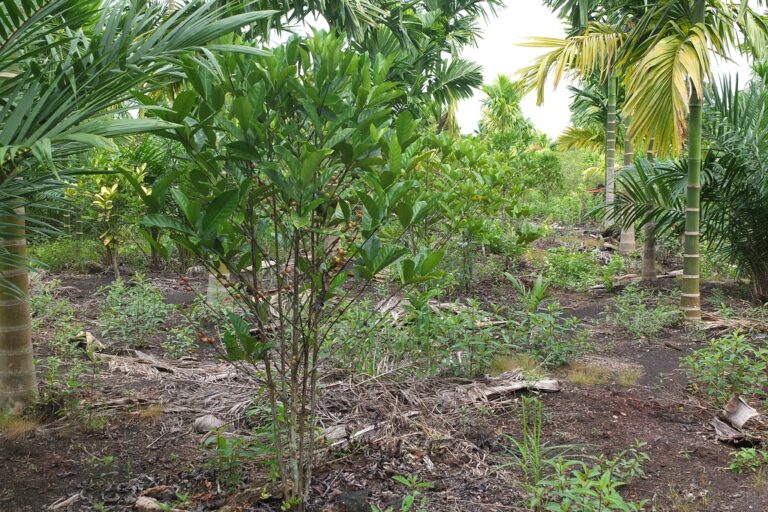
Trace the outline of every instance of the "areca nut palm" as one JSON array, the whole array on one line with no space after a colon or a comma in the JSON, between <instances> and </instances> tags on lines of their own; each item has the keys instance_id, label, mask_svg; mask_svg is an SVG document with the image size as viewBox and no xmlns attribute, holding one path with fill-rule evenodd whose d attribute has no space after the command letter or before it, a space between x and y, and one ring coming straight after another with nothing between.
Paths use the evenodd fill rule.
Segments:
<instances>
[{"instance_id":1,"label":"areca nut palm","mask_svg":"<svg viewBox=\"0 0 768 512\"><path fill-rule=\"evenodd\" d=\"M768 46L768 25L765 17L757 13L744 2L712 0L666 0L649 7L629 34L622 61L631 63L626 81L627 98L625 109L633 118L630 136L635 141L654 141L655 151L662 156L680 153L686 139L688 167L685 207L684 262L682 281L681 309L687 321L701 320L700 279L701 165L702 157L702 105L706 82L711 75L712 55L728 57L733 48L761 56Z\"/></svg>"},{"instance_id":2,"label":"areca nut palm","mask_svg":"<svg viewBox=\"0 0 768 512\"><path fill-rule=\"evenodd\" d=\"M113 148L112 137L165 128L169 123L125 115L127 102L134 93L162 87L179 78L175 61L189 51L207 46L212 51L258 51L253 48L211 43L228 34L270 16L271 12L243 10L242 14L226 15L233 4L221 8L216 2L190 0L170 13L158 3L130 0L3 0L0 4L0 160L0 258L0 411L21 408L35 398L37 390L33 360L33 348L27 289L28 278L25 245L28 228L38 222L23 213L23 208L40 191L31 176L47 175L49 184L56 179L60 159L92 147Z\"/></svg>"},{"instance_id":3,"label":"areca nut palm","mask_svg":"<svg viewBox=\"0 0 768 512\"><path fill-rule=\"evenodd\" d=\"M528 47L547 48L551 50L538 57L533 64L519 71L524 90L537 90L537 104L542 104L544 97L544 90L547 80L551 77L555 88L564 77L586 80L596 76L599 82L606 85L608 92L605 146L606 178L606 203L612 203L614 195L614 180L617 116L616 112L617 94L617 86L616 69L621 48L626 34L605 23L589 22L580 33L564 38L534 38L523 44ZM606 224L610 224L610 218L606 215Z\"/></svg>"}]
</instances>

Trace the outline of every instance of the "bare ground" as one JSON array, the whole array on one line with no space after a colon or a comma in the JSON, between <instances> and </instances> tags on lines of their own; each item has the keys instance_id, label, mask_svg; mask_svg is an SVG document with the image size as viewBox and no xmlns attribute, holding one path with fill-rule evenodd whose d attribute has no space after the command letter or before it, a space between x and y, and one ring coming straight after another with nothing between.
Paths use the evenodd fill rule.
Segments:
<instances>
[{"instance_id":1,"label":"bare ground","mask_svg":"<svg viewBox=\"0 0 768 512\"><path fill-rule=\"evenodd\" d=\"M220 361L207 346L193 358L166 362L151 348L142 354L116 352L104 361L83 399L83 409L62 418L44 414L38 424L0 436L0 512L44 511L60 500L77 496L71 505L57 510L131 510L139 495L151 496L187 511L227 510L264 511L280 510L264 466L256 462L243 462L241 491L228 491L216 466L211 464L212 451L201 448L205 435L193 432L193 420L209 412L231 423L233 429L244 433L252 426L242 414L256 390L252 382ZM349 432L374 424L372 434L339 449L330 449L314 477L311 511L368 512L371 504L396 507L406 491L391 478L396 475L416 475L435 486L425 491L431 511L520 511L520 476L508 465L506 435L519 435L519 396L511 396L499 403L447 404L440 394L467 382L450 379L397 380L394 375L379 379L334 374L327 377L321 417L329 424L347 423ZM565 383L561 392L542 395L545 411L544 438L551 444L579 444L590 454L614 454L641 440L651 460L645 466L647 477L636 480L622 492L626 497L650 500L648 511L768 511L768 487L753 474L735 475L727 470L730 447L717 442L707 423L714 413L686 392L686 376L678 369L680 357L697 346L682 329L673 329L652 340L632 339L603 325L603 311L613 296L605 292L557 294L572 314L592 324L595 351L580 364L639 368L642 377L626 388L613 381L597 385ZM100 300L95 291L110 280L103 276L61 276L66 294L76 306L78 318L97 334L96 313ZM194 296L172 276L152 276L170 302L190 303ZM498 301L513 296L512 289L498 280L478 284L477 298ZM105 420L98 428L86 428L94 415ZM36 342L45 358L46 332ZM199 279L194 286L201 290L205 284Z\"/></svg>"}]
</instances>

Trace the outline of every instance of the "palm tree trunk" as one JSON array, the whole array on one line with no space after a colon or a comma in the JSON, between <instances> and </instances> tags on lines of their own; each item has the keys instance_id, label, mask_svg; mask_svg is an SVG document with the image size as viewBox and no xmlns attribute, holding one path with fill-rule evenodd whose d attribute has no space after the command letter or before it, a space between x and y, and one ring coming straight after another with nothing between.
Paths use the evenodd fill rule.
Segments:
<instances>
[{"instance_id":1,"label":"palm tree trunk","mask_svg":"<svg viewBox=\"0 0 768 512\"><path fill-rule=\"evenodd\" d=\"M688 134L688 173L685 216L684 261L681 301L681 307L686 321L701 321L700 294L700 252L699 248L700 234L700 197L701 179L702 91L698 91L692 84L689 105ZM704 23L705 0L696 0L693 7L692 18L693 23Z\"/></svg>"},{"instance_id":2,"label":"palm tree trunk","mask_svg":"<svg viewBox=\"0 0 768 512\"><path fill-rule=\"evenodd\" d=\"M24 208L16 209L16 216L0 216L0 246L7 250L7 254L0 255L0 411L19 409L30 403L37 395L31 335L31 320L28 299L28 273L26 265L25 229Z\"/></svg>"},{"instance_id":3,"label":"palm tree trunk","mask_svg":"<svg viewBox=\"0 0 768 512\"><path fill-rule=\"evenodd\" d=\"M608 96L606 126L606 183L605 192L606 196L605 200L607 205L611 205L614 201L615 189L615 156L616 134L616 115L617 93L617 82L615 77L609 73L608 79ZM612 224L610 215L606 215L604 219L604 227L609 228Z\"/></svg>"},{"instance_id":4,"label":"palm tree trunk","mask_svg":"<svg viewBox=\"0 0 768 512\"><path fill-rule=\"evenodd\" d=\"M628 255L635 251L636 247L635 236L635 229L633 225L622 228L619 247L619 253L623 255ZM632 165L634 157L634 150L632 142L626 138L624 142L623 161L623 167L626 168Z\"/></svg>"},{"instance_id":5,"label":"palm tree trunk","mask_svg":"<svg viewBox=\"0 0 768 512\"><path fill-rule=\"evenodd\" d=\"M642 280L647 281L653 281L657 279L656 266L656 253L655 224L656 223L650 222L645 224L644 229L644 236L645 236L643 248L642 273Z\"/></svg>"},{"instance_id":6,"label":"palm tree trunk","mask_svg":"<svg viewBox=\"0 0 768 512\"><path fill-rule=\"evenodd\" d=\"M642 269L642 280L647 281L653 281L657 279L656 266L656 243L655 232L656 226L654 222L648 222L643 227L645 240L644 238ZM653 140L650 140L646 155L647 161L654 161Z\"/></svg>"}]
</instances>

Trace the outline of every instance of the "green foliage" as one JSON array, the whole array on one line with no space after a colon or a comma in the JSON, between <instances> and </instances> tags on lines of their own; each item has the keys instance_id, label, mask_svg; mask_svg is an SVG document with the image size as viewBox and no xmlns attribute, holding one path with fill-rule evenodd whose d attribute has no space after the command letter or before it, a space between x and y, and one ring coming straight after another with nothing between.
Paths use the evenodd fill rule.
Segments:
<instances>
[{"instance_id":1,"label":"green foliage","mask_svg":"<svg viewBox=\"0 0 768 512\"><path fill-rule=\"evenodd\" d=\"M231 436L222 431L218 431L206 438L203 443L204 447L212 449L214 456L210 459L209 464L216 472L218 481L231 491L237 488L241 482L244 464L255 458L258 453L253 444L247 440L235 436Z\"/></svg>"},{"instance_id":2,"label":"green foliage","mask_svg":"<svg viewBox=\"0 0 768 512\"><path fill-rule=\"evenodd\" d=\"M760 470L763 466L768 466L768 451L753 447L748 448L741 448L735 451L730 454L731 460L729 464L729 470L735 473L740 474L747 472L752 472Z\"/></svg>"},{"instance_id":3,"label":"green foliage","mask_svg":"<svg viewBox=\"0 0 768 512\"><path fill-rule=\"evenodd\" d=\"M537 398L523 397L521 409L522 439L506 436L512 445L509 451L510 463L503 465L514 467L522 473L524 486L529 496L526 507L534 511L542 510L560 512L579 510L593 510L625 512L642 510L645 502L627 502L617 490L633 478L644 476L642 465L649 457L641 451L643 442L610 458L602 456L588 460L566 458L574 446L548 446L542 442L542 404Z\"/></svg>"},{"instance_id":4,"label":"green foliage","mask_svg":"<svg viewBox=\"0 0 768 512\"><path fill-rule=\"evenodd\" d=\"M142 274L136 273L130 281L118 280L98 291L104 295L105 300L99 320L102 326L102 332L104 336L109 337L129 348L139 348L147 346L148 341L155 335L161 325L173 311L173 307L166 303L162 293L147 279Z\"/></svg>"},{"instance_id":5,"label":"green foliage","mask_svg":"<svg viewBox=\"0 0 768 512\"><path fill-rule=\"evenodd\" d=\"M402 499L397 512L427 512L429 509L429 502L427 498L423 493L424 490L434 487L433 483L421 481L417 475L410 476L396 475L391 478L396 482L402 485L409 491ZM396 512L390 507L383 511L374 505L371 512Z\"/></svg>"},{"instance_id":6,"label":"green foliage","mask_svg":"<svg viewBox=\"0 0 768 512\"><path fill-rule=\"evenodd\" d=\"M190 355L195 349L196 343L195 331L190 325L177 325L168 331L165 338L161 344L166 356L172 358L179 358Z\"/></svg>"},{"instance_id":7,"label":"green foliage","mask_svg":"<svg viewBox=\"0 0 768 512\"><path fill-rule=\"evenodd\" d=\"M701 390L720 406L726 404L734 394L752 396L764 400L768 399L768 393L764 387L766 373L768 369L768 348L750 340L745 334L735 332L713 340L706 347L696 350L682 361L692 379L699 385Z\"/></svg>"},{"instance_id":8,"label":"green foliage","mask_svg":"<svg viewBox=\"0 0 768 512\"><path fill-rule=\"evenodd\" d=\"M415 176L417 168L429 155L420 136L418 123L407 110L395 116L393 106L404 94L387 76L394 61L381 54L358 53L339 35L317 32L305 39L295 37L269 53L209 55L185 61L188 85L167 108L152 113L178 125L166 134L181 144L195 164L169 192L178 211L148 214L142 222L146 228L162 230L196 257L224 285L232 301L222 342L229 358L251 365L263 381L273 413L272 421L285 501L304 500L308 487L307 477L313 462L315 389L320 351L342 311L376 275L389 268L395 270L402 285L409 286L438 277L442 252L429 250L421 244L404 245L397 233L418 226L434 206L424 199ZM277 420L277 403L286 409L284 424ZM150 97L140 98L149 105L156 102Z\"/></svg>"},{"instance_id":9,"label":"green foliage","mask_svg":"<svg viewBox=\"0 0 768 512\"><path fill-rule=\"evenodd\" d=\"M565 247L558 247L548 250L539 269L550 284L557 287L579 291L584 291L595 284L602 275L602 270L594 252L590 251L580 251Z\"/></svg>"},{"instance_id":10,"label":"green foliage","mask_svg":"<svg viewBox=\"0 0 768 512\"><path fill-rule=\"evenodd\" d=\"M649 337L656 336L665 328L673 326L680 322L681 316L679 309L670 301L665 301L651 291L633 284L625 287L620 294L615 297L613 305L608 307L606 318L608 322L622 329L635 337Z\"/></svg>"},{"instance_id":11,"label":"green foliage","mask_svg":"<svg viewBox=\"0 0 768 512\"><path fill-rule=\"evenodd\" d=\"M487 314L479 310L476 302L469 301L468 306L450 304L438 309L433 302L427 302L436 295L435 289L424 293L412 292L403 303L403 315L394 323L389 313L382 315L370 313L376 307L369 301L362 301L349 308L334 328L328 350L328 355L337 366L353 368L370 375L376 375L403 366L407 367L406 372L425 375L447 374L466 376L482 375L490 369L494 357L506 348L497 331L489 327L478 327L478 323L487 319Z\"/></svg>"},{"instance_id":12,"label":"green foliage","mask_svg":"<svg viewBox=\"0 0 768 512\"><path fill-rule=\"evenodd\" d=\"M29 298L29 302L33 323L33 328L38 328L44 325L53 325L54 328L61 325L68 323L74 320L74 308L67 298L59 296L58 290L62 285L61 280L55 279L44 281L40 279L31 279L31 292Z\"/></svg>"},{"instance_id":13,"label":"green foliage","mask_svg":"<svg viewBox=\"0 0 768 512\"><path fill-rule=\"evenodd\" d=\"M512 275L505 275L511 281L525 307L523 311L512 314L512 327L503 335L508 344L507 351L527 354L537 361L545 368L556 368L569 362L584 350L587 344L586 332L582 330L578 319L565 316L558 301L546 302L548 285L539 275L530 289Z\"/></svg>"},{"instance_id":14,"label":"green foliage","mask_svg":"<svg viewBox=\"0 0 768 512\"><path fill-rule=\"evenodd\" d=\"M61 238L30 245L29 255L33 263L38 262L47 270L54 272L60 272L66 270L81 272L87 271L100 267L103 260L101 243L94 240L79 240L68 238Z\"/></svg>"},{"instance_id":15,"label":"green foliage","mask_svg":"<svg viewBox=\"0 0 768 512\"><path fill-rule=\"evenodd\" d=\"M610 260L607 265L604 266L602 272L602 282L605 289L611 291L614 287L614 278L624 270L624 261L622 257L618 255L612 255Z\"/></svg>"}]
</instances>

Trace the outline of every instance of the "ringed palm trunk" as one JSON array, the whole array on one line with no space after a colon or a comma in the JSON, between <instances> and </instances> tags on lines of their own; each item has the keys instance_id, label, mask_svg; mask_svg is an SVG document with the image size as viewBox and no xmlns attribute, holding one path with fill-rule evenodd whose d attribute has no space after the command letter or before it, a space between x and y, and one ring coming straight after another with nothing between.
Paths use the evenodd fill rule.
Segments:
<instances>
[{"instance_id":1,"label":"ringed palm trunk","mask_svg":"<svg viewBox=\"0 0 768 512\"><path fill-rule=\"evenodd\" d=\"M685 220L684 249L684 262L681 301L681 309L687 321L697 321L701 319L700 296L700 205L701 171L702 107L701 92L691 85L691 93L689 103L688 136L688 169ZM696 0L693 7L692 18L693 23L705 23L705 0Z\"/></svg>"},{"instance_id":2,"label":"ringed palm trunk","mask_svg":"<svg viewBox=\"0 0 768 512\"><path fill-rule=\"evenodd\" d=\"M648 222L643 226L644 234L644 243L643 250L642 271L641 275L643 281L653 281L657 279L656 266L656 243L655 230L656 226L654 222ZM646 157L649 161L653 161L654 157L653 148L653 141L650 141Z\"/></svg>"},{"instance_id":3,"label":"ringed palm trunk","mask_svg":"<svg viewBox=\"0 0 768 512\"><path fill-rule=\"evenodd\" d=\"M606 183L605 192L606 196L605 200L607 205L613 204L615 195L615 157L616 135L616 115L617 93L617 82L615 77L611 74L608 75L608 94L607 105L606 128ZM609 214L604 217L604 227L607 228L613 224Z\"/></svg>"},{"instance_id":4,"label":"ringed palm trunk","mask_svg":"<svg viewBox=\"0 0 768 512\"><path fill-rule=\"evenodd\" d=\"M28 299L28 272L26 266L25 225L23 209L17 209L15 216L0 216L0 246L7 250L7 254L0 258L0 412L19 409L30 403L37 395L31 335L31 320Z\"/></svg>"},{"instance_id":5,"label":"ringed palm trunk","mask_svg":"<svg viewBox=\"0 0 768 512\"><path fill-rule=\"evenodd\" d=\"M623 255L628 255L635 251L636 247L635 238L635 230L634 225L630 225L630 226L622 228L619 247L619 253ZM628 139L624 141L623 163L623 167L626 168L632 165L634 157L634 150L632 142Z\"/></svg>"}]
</instances>

